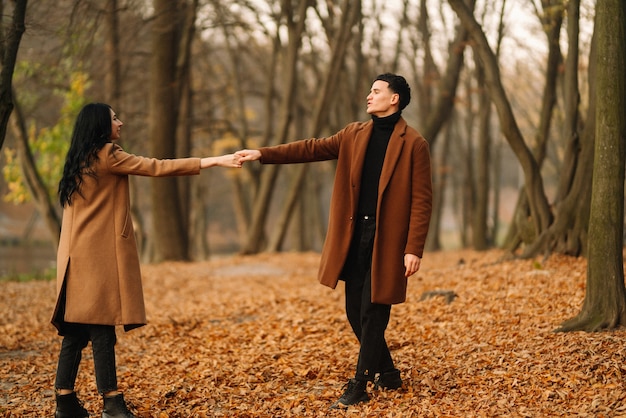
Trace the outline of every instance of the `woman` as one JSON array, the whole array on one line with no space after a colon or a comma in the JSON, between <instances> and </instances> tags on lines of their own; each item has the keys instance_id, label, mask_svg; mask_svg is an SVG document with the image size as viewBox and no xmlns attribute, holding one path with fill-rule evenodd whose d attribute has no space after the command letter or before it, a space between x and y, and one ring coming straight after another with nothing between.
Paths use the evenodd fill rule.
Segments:
<instances>
[{"instance_id":1,"label":"woman","mask_svg":"<svg viewBox=\"0 0 626 418\"><path fill-rule=\"evenodd\" d=\"M127 153L113 141L120 139L122 123L109 105L99 103L85 105L76 120L59 188L60 203L64 209L57 259L57 300L52 322L63 338L55 381L56 399L55 418L86 417L90 416L77 399L74 387L83 348L91 341L94 361L97 389L103 397L103 418L134 416L128 409L117 385L114 346L116 342L115 325L123 325L126 331L146 324L139 260L130 213L129 175L158 176L198 175L201 169L217 166L228 167L241 167L238 157L231 154L215 157L162 160L137 156Z\"/></svg>"}]
</instances>

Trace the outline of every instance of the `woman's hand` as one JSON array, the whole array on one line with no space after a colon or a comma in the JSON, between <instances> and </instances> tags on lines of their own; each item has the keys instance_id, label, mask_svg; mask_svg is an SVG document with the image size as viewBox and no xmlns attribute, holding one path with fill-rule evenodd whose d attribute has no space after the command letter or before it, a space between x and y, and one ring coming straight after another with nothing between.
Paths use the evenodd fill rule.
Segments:
<instances>
[{"instance_id":1,"label":"woman's hand","mask_svg":"<svg viewBox=\"0 0 626 418\"><path fill-rule=\"evenodd\" d=\"M234 168L241 168L242 166L241 158L235 154L226 154L226 155L211 157L206 157L201 159L201 169L203 169L215 166Z\"/></svg>"}]
</instances>

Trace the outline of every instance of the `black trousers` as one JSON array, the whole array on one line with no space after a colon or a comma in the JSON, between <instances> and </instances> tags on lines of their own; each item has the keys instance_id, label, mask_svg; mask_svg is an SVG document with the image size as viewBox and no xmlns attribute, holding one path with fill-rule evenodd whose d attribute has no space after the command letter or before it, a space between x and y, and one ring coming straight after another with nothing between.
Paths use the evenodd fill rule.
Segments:
<instances>
[{"instance_id":1,"label":"black trousers","mask_svg":"<svg viewBox=\"0 0 626 418\"><path fill-rule=\"evenodd\" d=\"M355 377L358 380L366 380L373 381L377 373L392 371L395 367L384 336L390 317L391 305L371 303L371 272L373 245L376 226L375 218L360 218L355 229L348 258L344 267L342 276L345 280L345 294L346 314L353 331L360 343L360 348Z\"/></svg>"},{"instance_id":2,"label":"black trousers","mask_svg":"<svg viewBox=\"0 0 626 418\"><path fill-rule=\"evenodd\" d=\"M55 384L55 389L66 389L73 390L82 356L82 351L87 345L90 340L92 343L93 358L95 369L96 381L98 392L104 394L118 389L117 383L115 355L114 347L116 343L115 326L66 323L64 330L65 331L58 362Z\"/></svg>"}]
</instances>

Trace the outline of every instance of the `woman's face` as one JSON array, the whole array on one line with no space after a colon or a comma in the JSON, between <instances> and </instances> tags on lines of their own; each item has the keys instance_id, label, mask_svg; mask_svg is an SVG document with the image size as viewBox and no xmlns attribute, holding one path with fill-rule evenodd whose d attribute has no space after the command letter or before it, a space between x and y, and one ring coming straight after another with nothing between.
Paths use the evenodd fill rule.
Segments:
<instances>
[{"instance_id":1,"label":"woman's face","mask_svg":"<svg viewBox=\"0 0 626 418\"><path fill-rule=\"evenodd\" d=\"M123 123L117 116L113 110L114 109L110 109L111 117L111 140L119 140L121 136L121 127Z\"/></svg>"}]
</instances>

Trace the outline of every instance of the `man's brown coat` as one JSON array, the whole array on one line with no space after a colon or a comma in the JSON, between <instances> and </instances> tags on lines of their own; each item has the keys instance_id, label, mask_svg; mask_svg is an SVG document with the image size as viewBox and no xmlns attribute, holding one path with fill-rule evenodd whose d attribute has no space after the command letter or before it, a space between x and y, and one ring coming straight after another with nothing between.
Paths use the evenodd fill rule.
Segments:
<instances>
[{"instance_id":1,"label":"man's brown coat","mask_svg":"<svg viewBox=\"0 0 626 418\"><path fill-rule=\"evenodd\" d=\"M425 139L401 117L396 125L389 141L379 182L375 237L372 262L372 303L395 304L406 301L407 280L405 276L404 254L412 254L422 257L430 220L432 205L432 188L429 146ZM336 287L348 253L355 226L364 160L373 125L373 121L352 123L331 137L319 139L313 138L260 149L262 164L300 163L336 159L337 163L333 190L331 199L328 229L322 252L318 278L321 283L332 288Z\"/></svg>"}]
</instances>

